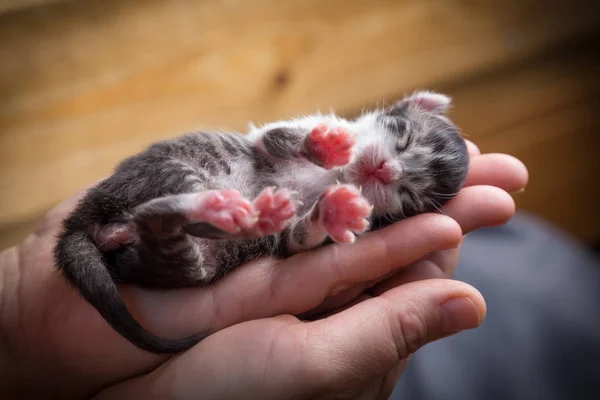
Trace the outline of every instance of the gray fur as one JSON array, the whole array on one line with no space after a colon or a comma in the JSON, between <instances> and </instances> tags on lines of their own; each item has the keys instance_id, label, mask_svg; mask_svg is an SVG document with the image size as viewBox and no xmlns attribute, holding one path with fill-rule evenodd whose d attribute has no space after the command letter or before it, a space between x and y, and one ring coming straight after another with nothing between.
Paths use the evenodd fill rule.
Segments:
<instances>
[{"instance_id":1,"label":"gray fur","mask_svg":"<svg viewBox=\"0 0 600 400\"><path fill-rule=\"evenodd\" d=\"M277 128L267 131L264 135L263 140L266 151L274 157L278 158L293 157L298 153L300 149L299 147L305 135L301 130L288 128L282 127L284 128Z\"/></svg>"},{"instance_id":2,"label":"gray fur","mask_svg":"<svg viewBox=\"0 0 600 400\"><path fill-rule=\"evenodd\" d=\"M244 262L266 255L282 257L328 243L327 233L318 222L318 202L325 189L337 182L356 184L360 171L360 156L369 145L378 144L379 152L402 162L404 175L399 183L383 187L363 186L363 194L374 206L370 229L375 229L414 214L436 210L457 193L466 177L468 158L465 144L455 126L443 115L447 107L444 96L420 92L387 109L369 112L352 121L332 115L319 115L268 124L245 135L217 133L195 133L154 144L145 151L122 162L111 176L89 191L66 221L54 254L58 267L83 297L95 307L114 329L138 347L157 353L183 351L206 336L208 332L187 338L174 340L157 337L148 332L132 317L118 293L115 282L125 282L148 288L174 288L212 284ZM303 204L289 227L279 234L266 236L234 236L202 221L190 220L187 200L211 190L238 189L245 198L252 200L267 186L285 187L298 192L298 198ZM306 154L304 143L306 135L319 123L342 126L357 133L357 155L346 167L328 170L316 165L311 154Z\"/></svg>"}]
</instances>

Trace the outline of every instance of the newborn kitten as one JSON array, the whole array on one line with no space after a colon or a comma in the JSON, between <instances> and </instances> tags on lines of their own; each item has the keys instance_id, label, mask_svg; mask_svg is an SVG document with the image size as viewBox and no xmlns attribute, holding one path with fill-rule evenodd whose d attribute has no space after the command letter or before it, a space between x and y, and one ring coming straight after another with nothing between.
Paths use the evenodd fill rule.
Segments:
<instances>
[{"instance_id":1,"label":"newborn kitten","mask_svg":"<svg viewBox=\"0 0 600 400\"><path fill-rule=\"evenodd\" d=\"M456 128L445 116L451 100L444 95L428 92L418 92L386 109L367 112L352 121L332 115L316 115L252 128L248 135L213 133L197 133L158 143L121 163L113 175L89 191L66 221L55 250L56 263L69 281L100 313L116 331L140 348L156 353L179 352L192 346L209 333L175 340L160 338L149 333L133 318L119 294L115 282L131 283L147 288L172 288L211 284L244 262L266 255L286 256L331 242L350 243L355 241L356 235L419 213L434 211L459 191L468 171L468 156L465 144Z\"/></svg>"}]
</instances>

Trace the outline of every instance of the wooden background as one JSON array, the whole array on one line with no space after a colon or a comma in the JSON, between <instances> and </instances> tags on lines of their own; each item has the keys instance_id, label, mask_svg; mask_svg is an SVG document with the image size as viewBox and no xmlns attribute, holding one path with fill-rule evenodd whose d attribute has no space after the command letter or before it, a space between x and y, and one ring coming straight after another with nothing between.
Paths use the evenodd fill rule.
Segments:
<instances>
[{"instance_id":1,"label":"wooden background","mask_svg":"<svg viewBox=\"0 0 600 400\"><path fill-rule=\"evenodd\" d=\"M447 92L455 98L454 120L485 152L508 152L524 160L531 172L529 190L515 197L520 208L530 210L557 224L588 243L600 242L600 82L599 78L600 8L597 1L513 0L206 0L202 1L152 0L0 0L0 249L19 241L48 209L78 189L107 175L121 158L143 149L148 143L202 127L213 127L243 130L250 121L257 123L332 108L343 114L354 114L362 108L390 101L420 87Z\"/></svg>"}]
</instances>

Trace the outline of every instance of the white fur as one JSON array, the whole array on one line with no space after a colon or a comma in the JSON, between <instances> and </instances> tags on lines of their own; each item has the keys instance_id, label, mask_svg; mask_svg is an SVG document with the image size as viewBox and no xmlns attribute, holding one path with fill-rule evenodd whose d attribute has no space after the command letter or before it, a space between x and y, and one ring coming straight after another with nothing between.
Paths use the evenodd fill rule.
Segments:
<instances>
[{"instance_id":1,"label":"white fur","mask_svg":"<svg viewBox=\"0 0 600 400\"><path fill-rule=\"evenodd\" d=\"M402 169L414 174L424 172L427 166L426 160L432 158L432 149L421 146L407 146L409 136L414 139L430 133L436 119L451 123L444 115L451 103L451 98L445 95L428 91L419 91L397 103L406 106L409 115L406 122L410 135L399 136L391 133L382 121L383 110L368 111L353 121L330 114L315 114L266 124L259 127L251 126L247 138L254 142L259 150L268 155L260 138L266 132L276 128L294 128L309 132L321 123L331 127L341 127L357 136L353 158L345 167L332 170L326 170L313 164L306 160L297 158L290 161L277 160L277 167L280 171L281 180L278 184L301 193L303 202L314 200L328 187L338 182L359 185L357 181L361 170L367 162L374 166L383 161L392 160L400 165ZM374 207L374 212L378 214L402 214L403 204L413 200L405 193L399 193L400 184L411 189L414 193L424 189L417 184L411 185L410 179L402 181L386 185L370 181L362 187L363 194ZM416 201L422 205L422 200Z\"/></svg>"}]
</instances>

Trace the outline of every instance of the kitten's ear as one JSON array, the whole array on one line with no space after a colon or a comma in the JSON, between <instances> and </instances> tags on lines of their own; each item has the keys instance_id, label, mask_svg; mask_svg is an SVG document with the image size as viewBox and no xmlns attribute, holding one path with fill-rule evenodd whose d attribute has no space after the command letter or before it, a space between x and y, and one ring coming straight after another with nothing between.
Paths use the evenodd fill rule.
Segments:
<instances>
[{"instance_id":1,"label":"kitten's ear","mask_svg":"<svg viewBox=\"0 0 600 400\"><path fill-rule=\"evenodd\" d=\"M452 101L450 97L439 93L428 91L418 91L413 94L399 101L394 107L402 108L403 109L409 107L415 107L425 111L437 114L445 114L450 107Z\"/></svg>"}]
</instances>

